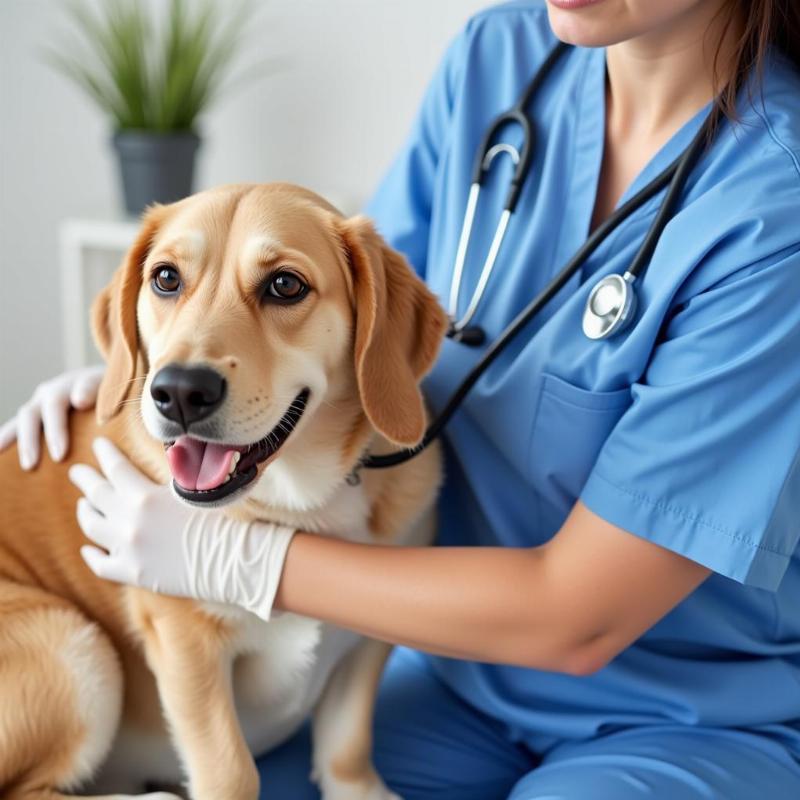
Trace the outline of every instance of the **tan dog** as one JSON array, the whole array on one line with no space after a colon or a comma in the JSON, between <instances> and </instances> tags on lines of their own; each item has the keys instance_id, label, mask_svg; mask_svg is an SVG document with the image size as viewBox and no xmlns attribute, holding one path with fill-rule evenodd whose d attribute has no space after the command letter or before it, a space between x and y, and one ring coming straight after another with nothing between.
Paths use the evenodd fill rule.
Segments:
<instances>
[{"instance_id":1,"label":"tan dog","mask_svg":"<svg viewBox=\"0 0 800 800\"><path fill-rule=\"evenodd\" d=\"M99 580L83 565L78 548L86 542L75 522L76 493L66 478L69 463L93 461L89 443L100 431L114 440L150 477L164 483L174 476L183 497L196 505L225 505L236 517L268 520L353 540L400 544L428 544L433 534L432 506L440 478L439 453L432 447L411 462L389 470L363 470L360 483L346 480L365 452L383 452L420 441L427 421L417 383L435 359L447 319L433 296L363 218L347 220L316 195L288 184L225 186L146 213L138 239L92 311L95 336L108 364L98 401L99 429L89 414L73 414L71 458L64 464L44 463L33 475L19 470L13 450L0 456L0 794L6 800L55 800L97 778L94 790L138 792L146 781L173 785L185 779L194 800L255 800L259 780L252 757L288 738L313 711L314 771L326 799L392 797L371 766L370 728L374 693L389 647L309 619L286 613L267 623L241 609L165 597ZM198 367L224 378L224 397L177 407L154 384L166 368ZM172 458L172 476L163 450L181 433L181 421L191 434L177 439L187 458ZM207 461L192 466L195 450Z\"/></svg>"}]
</instances>

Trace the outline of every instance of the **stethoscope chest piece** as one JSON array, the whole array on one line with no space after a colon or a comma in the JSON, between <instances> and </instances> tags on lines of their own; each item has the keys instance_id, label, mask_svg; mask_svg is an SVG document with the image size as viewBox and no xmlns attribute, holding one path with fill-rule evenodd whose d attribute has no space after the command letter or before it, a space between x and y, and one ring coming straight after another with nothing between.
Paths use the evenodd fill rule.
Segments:
<instances>
[{"instance_id":1,"label":"stethoscope chest piece","mask_svg":"<svg viewBox=\"0 0 800 800\"><path fill-rule=\"evenodd\" d=\"M593 288L586 303L582 323L583 332L590 339L597 340L609 337L623 330L630 322L636 312L636 296L633 284L635 277L628 272L624 276L613 273L600 280Z\"/></svg>"}]
</instances>

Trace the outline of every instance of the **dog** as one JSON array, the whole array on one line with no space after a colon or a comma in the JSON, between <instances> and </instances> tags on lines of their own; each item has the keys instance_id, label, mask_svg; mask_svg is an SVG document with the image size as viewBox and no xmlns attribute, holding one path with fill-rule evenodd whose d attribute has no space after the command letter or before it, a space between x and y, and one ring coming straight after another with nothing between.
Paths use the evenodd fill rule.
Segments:
<instances>
[{"instance_id":1,"label":"dog","mask_svg":"<svg viewBox=\"0 0 800 800\"><path fill-rule=\"evenodd\" d=\"M416 445L428 421L418 382L433 365L448 321L439 304L401 255L389 248L366 217L347 218L312 192L287 184L225 186L146 211L136 241L92 308L93 335L107 363L94 414L76 411L71 417L71 453L63 464L44 462L33 474L20 472L13 448L0 456L0 795L7 800L57 800L91 788L118 800L146 790L145 782L160 787L184 784L192 800L256 800L260 782L253 758L287 739L312 715L313 773L325 800L387 800L394 797L371 765L371 731L374 695L390 646L290 612L266 622L240 608L170 597L101 580L85 567L78 550L86 541L75 521L76 491L66 478L70 463L94 463L90 445L97 435L109 436L149 478L172 486L186 503L221 508L236 519L269 521L354 541L399 545L428 545L435 534L435 499L441 478L441 456L435 445L394 469L357 471L363 456ZM202 475L179 458L171 475L169 448L179 446L213 454ZM240 456L232 466L220 455L227 441ZM168 800L178 795L159 791L146 797Z\"/></svg>"}]
</instances>

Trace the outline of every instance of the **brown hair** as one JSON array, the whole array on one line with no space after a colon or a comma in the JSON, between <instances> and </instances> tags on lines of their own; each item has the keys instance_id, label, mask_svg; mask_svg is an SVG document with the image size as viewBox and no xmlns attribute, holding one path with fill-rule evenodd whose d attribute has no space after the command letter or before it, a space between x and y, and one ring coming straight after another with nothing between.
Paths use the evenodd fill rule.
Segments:
<instances>
[{"instance_id":1,"label":"brown hair","mask_svg":"<svg viewBox=\"0 0 800 800\"><path fill-rule=\"evenodd\" d=\"M774 47L800 71L800 4L795 0L728 0L719 13L726 13L726 18L714 58L714 75L718 76L722 45L732 25L739 24L739 35L733 46L733 59L725 73L731 77L721 90L717 89L717 111L731 120L737 120L736 100L738 92L752 73L757 77L755 83L750 85L750 97L751 102L753 89L759 87L765 61Z\"/></svg>"}]
</instances>

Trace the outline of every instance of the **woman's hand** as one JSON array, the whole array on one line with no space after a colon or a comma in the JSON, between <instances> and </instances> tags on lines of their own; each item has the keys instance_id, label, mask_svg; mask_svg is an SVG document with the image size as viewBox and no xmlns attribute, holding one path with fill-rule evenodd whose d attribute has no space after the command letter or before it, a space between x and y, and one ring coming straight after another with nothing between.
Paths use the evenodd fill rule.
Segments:
<instances>
[{"instance_id":1,"label":"woman's hand","mask_svg":"<svg viewBox=\"0 0 800 800\"><path fill-rule=\"evenodd\" d=\"M197 510L180 502L167 486L155 484L137 470L108 439L96 439L93 450L105 476L86 464L74 465L69 471L70 479L84 494L77 504L77 519L86 536L99 547L87 545L81 548L81 556L98 577L147 589L159 593L238 605L268 620L287 550L294 531L285 527L264 523L242 523L229 518L221 512Z\"/></svg>"},{"instance_id":2,"label":"woman's hand","mask_svg":"<svg viewBox=\"0 0 800 800\"><path fill-rule=\"evenodd\" d=\"M18 456L22 468L28 470L36 466L40 458L40 434L42 427L49 452L54 461L61 461L68 451L68 412L73 408L84 410L92 407L95 403L99 386L104 372L104 366L91 366L64 373L37 386L31 399L19 409L14 417L0 427L0 451L4 450L16 440L18 444Z\"/></svg>"}]
</instances>

